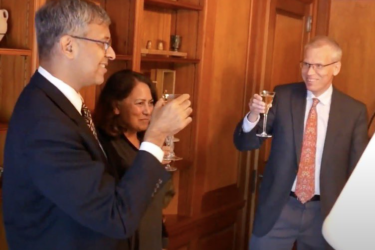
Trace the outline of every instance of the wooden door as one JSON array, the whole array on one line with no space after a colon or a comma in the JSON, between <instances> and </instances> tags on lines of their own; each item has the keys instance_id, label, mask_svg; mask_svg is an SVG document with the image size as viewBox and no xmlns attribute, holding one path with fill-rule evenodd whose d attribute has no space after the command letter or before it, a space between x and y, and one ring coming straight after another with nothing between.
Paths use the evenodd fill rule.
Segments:
<instances>
[{"instance_id":1,"label":"wooden door","mask_svg":"<svg viewBox=\"0 0 375 250\"><path fill-rule=\"evenodd\" d=\"M303 58L303 53L304 45L315 34L317 1L313 0L270 0L267 37L265 40L267 44L266 46L265 63L264 80L259 89L271 90L277 85L295 82L302 81L299 63ZM256 185L256 196L258 196L259 185L263 175L263 171L268 158L272 139L268 139L260 150L259 155L258 167Z\"/></svg>"}]
</instances>

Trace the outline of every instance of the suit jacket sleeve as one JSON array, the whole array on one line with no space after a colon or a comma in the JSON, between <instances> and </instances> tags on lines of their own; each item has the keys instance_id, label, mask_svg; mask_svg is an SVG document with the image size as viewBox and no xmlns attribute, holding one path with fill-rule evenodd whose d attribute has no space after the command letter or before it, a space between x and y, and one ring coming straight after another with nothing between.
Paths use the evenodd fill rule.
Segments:
<instances>
[{"instance_id":1,"label":"suit jacket sleeve","mask_svg":"<svg viewBox=\"0 0 375 250\"><path fill-rule=\"evenodd\" d=\"M116 184L114 177L105 172L105 165L102 160L93 154L74 123L68 124L50 116L34 125L25 140L27 149L23 150L29 161L29 173L39 191L65 213L69 215L82 225L95 231L113 238L123 239L129 237L138 226L140 219L148 204L157 186L169 179L169 175L164 169L156 158L147 152L139 152L132 166L123 178Z\"/></svg>"}]
</instances>

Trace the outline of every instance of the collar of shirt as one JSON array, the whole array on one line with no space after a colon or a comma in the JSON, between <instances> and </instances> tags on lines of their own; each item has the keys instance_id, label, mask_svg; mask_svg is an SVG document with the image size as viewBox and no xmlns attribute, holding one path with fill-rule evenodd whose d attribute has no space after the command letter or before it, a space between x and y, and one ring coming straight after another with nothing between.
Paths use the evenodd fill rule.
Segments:
<instances>
[{"instance_id":1,"label":"collar of shirt","mask_svg":"<svg viewBox=\"0 0 375 250\"><path fill-rule=\"evenodd\" d=\"M55 77L42 67L40 66L39 65L38 72L57 88L61 91L64 96L68 99L80 114L82 115L81 113L82 103L83 103L81 95L69 85L59 79Z\"/></svg>"},{"instance_id":2,"label":"collar of shirt","mask_svg":"<svg viewBox=\"0 0 375 250\"><path fill-rule=\"evenodd\" d=\"M333 88L332 83L327 90L322 94L318 97L315 97L315 96L312 92L308 90L306 99L312 101L313 98L315 98L319 99L319 104L321 104L325 106L328 105L330 105L332 97Z\"/></svg>"}]
</instances>

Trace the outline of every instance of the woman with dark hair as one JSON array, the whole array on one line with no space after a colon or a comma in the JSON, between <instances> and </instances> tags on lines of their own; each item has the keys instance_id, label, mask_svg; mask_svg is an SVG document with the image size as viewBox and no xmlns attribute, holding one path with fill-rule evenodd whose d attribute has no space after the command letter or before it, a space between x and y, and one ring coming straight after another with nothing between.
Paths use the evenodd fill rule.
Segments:
<instances>
[{"instance_id":1,"label":"woman with dark hair","mask_svg":"<svg viewBox=\"0 0 375 250\"><path fill-rule=\"evenodd\" d=\"M107 169L116 179L120 179L124 174L127 168L130 167L139 149L145 131L148 127L155 102L157 101L157 96L155 87L151 80L147 77L139 73L128 70L122 70L113 74L108 80L101 92L93 116L93 120L97 128L99 139L106 154L110 165L114 169ZM135 236L128 242L124 243L124 249L145 250L160 250L164 247L162 243L162 211L166 195L173 195L173 191L171 188L172 183L169 181L157 192L141 220L140 225Z\"/></svg>"}]
</instances>

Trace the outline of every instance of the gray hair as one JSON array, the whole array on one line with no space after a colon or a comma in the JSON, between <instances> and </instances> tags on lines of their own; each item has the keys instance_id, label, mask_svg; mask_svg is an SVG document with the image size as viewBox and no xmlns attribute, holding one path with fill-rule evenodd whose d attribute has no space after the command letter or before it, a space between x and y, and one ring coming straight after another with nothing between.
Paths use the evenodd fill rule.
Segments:
<instances>
[{"instance_id":1,"label":"gray hair","mask_svg":"<svg viewBox=\"0 0 375 250\"><path fill-rule=\"evenodd\" d=\"M340 61L342 57L342 50L339 44L334 40L333 39L326 36L315 36L310 42L305 45L305 50L307 50L309 48L317 48L325 46L329 46L332 50L333 51L332 56L332 60L336 61Z\"/></svg>"},{"instance_id":2,"label":"gray hair","mask_svg":"<svg viewBox=\"0 0 375 250\"><path fill-rule=\"evenodd\" d=\"M53 47L63 35L84 35L87 30L87 26L92 23L103 24L110 25L110 18L103 8L88 0L54 0L48 2L37 11L35 18L35 22L37 37L39 56L41 58L47 58L51 55Z\"/></svg>"}]
</instances>

